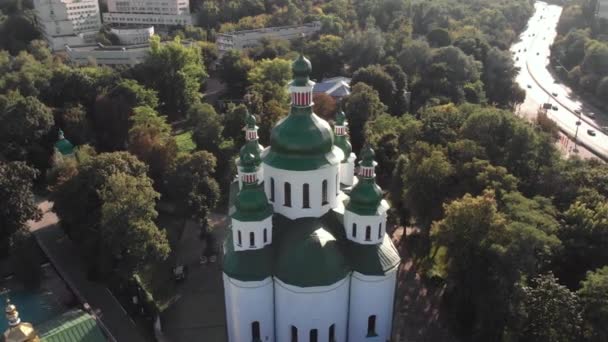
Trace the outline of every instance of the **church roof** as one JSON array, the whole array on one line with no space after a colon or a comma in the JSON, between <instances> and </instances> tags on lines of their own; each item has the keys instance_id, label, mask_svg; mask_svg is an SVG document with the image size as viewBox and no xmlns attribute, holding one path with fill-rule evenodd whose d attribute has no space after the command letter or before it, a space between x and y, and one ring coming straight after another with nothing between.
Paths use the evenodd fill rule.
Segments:
<instances>
[{"instance_id":1,"label":"church roof","mask_svg":"<svg viewBox=\"0 0 608 342\"><path fill-rule=\"evenodd\" d=\"M42 342L103 342L107 341L98 325L97 321L89 314L81 310L76 309L63 314L38 326L39 331Z\"/></svg>"},{"instance_id":2,"label":"church roof","mask_svg":"<svg viewBox=\"0 0 608 342\"><path fill-rule=\"evenodd\" d=\"M353 270L365 275L374 276L381 276L395 267L400 264L400 257L398 252L387 234L385 234L382 243L378 244L367 245L350 242L349 247L349 260Z\"/></svg>"},{"instance_id":3,"label":"church roof","mask_svg":"<svg viewBox=\"0 0 608 342\"><path fill-rule=\"evenodd\" d=\"M283 230L282 235L278 240L273 241L277 246L275 275L282 281L288 284L303 287L326 286L333 284L345 278L350 270L347 261L338 241L327 226L318 218L302 218L279 224Z\"/></svg>"},{"instance_id":4,"label":"church roof","mask_svg":"<svg viewBox=\"0 0 608 342\"><path fill-rule=\"evenodd\" d=\"M60 129L58 134L59 138L55 145L54 145L57 150L63 155L69 155L73 153L74 151L73 152L74 147L72 143L64 137L64 133Z\"/></svg>"},{"instance_id":5,"label":"church roof","mask_svg":"<svg viewBox=\"0 0 608 342\"><path fill-rule=\"evenodd\" d=\"M368 177L359 177L359 181L353 188L350 194L350 199L345 204L347 210L360 215L376 215L382 200L383 196L381 188L376 184L374 176L370 176ZM360 167L373 169L377 163L374 160L375 155L373 150L367 146L362 152Z\"/></svg>"},{"instance_id":6,"label":"church roof","mask_svg":"<svg viewBox=\"0 0 608 342\"><path fill-rule=\"evenodd\" d=\"M271 245L259 249L235 252L234 250L233 235L231 230L227 230L224 248L225 253L223 259L223 272L231 278L243 281L260 281L272 276L273 262L273 250Z\"/></svg>"}]
</instances>

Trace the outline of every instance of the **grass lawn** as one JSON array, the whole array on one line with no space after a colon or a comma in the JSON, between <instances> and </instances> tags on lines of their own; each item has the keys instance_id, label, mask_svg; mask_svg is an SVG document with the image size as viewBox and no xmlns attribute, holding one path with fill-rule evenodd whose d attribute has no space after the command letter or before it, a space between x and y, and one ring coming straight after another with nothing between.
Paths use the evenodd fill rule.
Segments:
<instances>
[{"instance_id":1,"label":"grass lawn","mask_svg":"<svg viewBox=\"0 0 608 342\"><path fill-rule=\"evenodd\" d=\"M176 141L179 152L189 152L193 151L196 147L196 146L192 139L192 133L191 131L187 131L182 133L175 136Z\"/></svg>"}]
</instances>

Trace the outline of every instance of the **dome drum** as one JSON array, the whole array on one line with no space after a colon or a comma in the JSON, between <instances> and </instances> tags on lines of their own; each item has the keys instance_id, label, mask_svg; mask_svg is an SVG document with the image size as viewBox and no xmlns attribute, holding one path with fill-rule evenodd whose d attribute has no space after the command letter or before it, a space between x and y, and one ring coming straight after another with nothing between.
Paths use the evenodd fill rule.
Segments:
<instances>
[{"instance_id":1,"label":"dome drum","mask_svg":"<svg viewBox=\"0 0 608 342\"><path fill-rule=\"evenodd\" d=\"M370 245L382 243L386 230L386 226L387 212L381 204L377 215L359 215L346 209L344 216L344 224L345 234L348 239L354 242L365 245ZM385 203L387 208L389 206Z\"/></svg>"},{"instance_id":2,"label":"dome drum","mask_svg":"<svg viewBox=\"0 0 608 342\"><path fill-rule=\"evenodd\" d=\"M240 221L233 218L232 221L232 231L234 247L234 251L243 251L260 249L272 244L272 216L269 217L261 221Z\"/></svg>"},{"instance_id":3,"label":"dome drum","mask_svg":"<svg viewBox=\"0 0 608 342\"><path fill-rule=\"evenodd\" d=\"M337 197L340 191L339 186L339 163L322 168L308 171L296 171L286 172L280 169L274 168L268 165L264 165L264 186L267 198L269 199L275 212L281 214L290 219L295 219L305 217L320 217L337 206Z\"/></svg>"}]
</instances>

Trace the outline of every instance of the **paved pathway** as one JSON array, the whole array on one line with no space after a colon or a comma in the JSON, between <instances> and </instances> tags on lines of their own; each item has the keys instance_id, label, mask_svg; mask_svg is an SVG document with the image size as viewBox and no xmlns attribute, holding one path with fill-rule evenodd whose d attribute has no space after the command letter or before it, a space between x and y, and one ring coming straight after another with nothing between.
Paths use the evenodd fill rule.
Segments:
<instances>
[{"instance_id":1,"label":"paved pathway","mask_svg":"<svg viewBox=\"0 0 608 342\"><path fill-rule=\"evenodd\" d=\"M218 257L217 262L200 265L199 260L204 244L199 238L200 229L194 222L188 221L181 238L177 252L177 262L188 266L189 270L187 279L178 285L177 294L178 299L163 313L163 333L167 341L178 342L196 341L213 342L223 342L227 340L225 329L225 312L223 287L221 273L221 261ZM210 223L216 236L216 242L220 245L223 241L223 235L226 224L226 215L211 214Z\"/></svg>"},{"instance_id":2,"label":"paved pathway","mask_svg":"<svg viewBox=\"0 0 608 342\"><path fill-rule=\"evenodd\" d=\"M43 218L37 222L29 222L30 229L34 234L42 249L68 285L80 300L89 304L94 312L100 319L102 327L114 337L116 342L145 342L146 340L139 332L136 326L118 302L106 287L101 284L89 281L85 273L85 268L77 250L72 242L64 233L58 224L57 216L51 210L52 204L47 201L43 201L38 205L43 212Z\"/></svg>"}]
</instances>

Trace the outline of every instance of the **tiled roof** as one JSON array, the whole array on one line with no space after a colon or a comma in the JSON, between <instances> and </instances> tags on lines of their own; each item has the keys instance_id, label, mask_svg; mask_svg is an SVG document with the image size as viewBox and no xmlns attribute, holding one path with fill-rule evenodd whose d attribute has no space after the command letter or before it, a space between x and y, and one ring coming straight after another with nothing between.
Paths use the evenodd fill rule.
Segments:
<instances>
[{"instance_id":1,"label":"tiled roof","mask_svg":"<svg viewBox=\"0 0 608 342\"><path fill-rule=\"evenodd\" d=\"M100 329L95 319L89 314L81 310L76 309L65 313L55 318L41 324L37 328L42 342L105 342L107 341Z\"/></svg>"}]
</instances>

